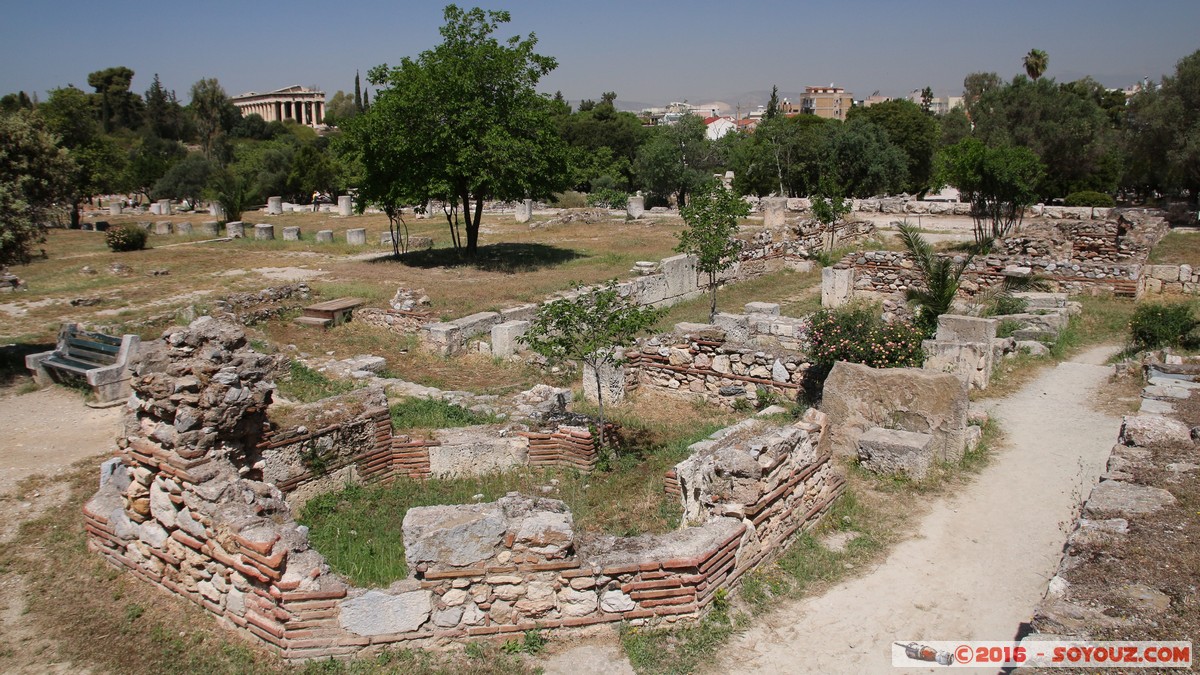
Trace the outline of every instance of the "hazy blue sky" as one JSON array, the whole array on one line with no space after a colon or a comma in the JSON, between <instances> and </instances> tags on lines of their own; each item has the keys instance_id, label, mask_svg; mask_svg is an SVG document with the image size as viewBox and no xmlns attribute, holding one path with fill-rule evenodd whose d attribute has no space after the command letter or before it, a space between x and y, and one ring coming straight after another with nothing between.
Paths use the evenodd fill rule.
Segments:
<instances>
[{"instance_id":1,"label":"hazy blue sky","mask_svg":"<svg viewBox=\"0 0 1200 675\"><path fill-rule=\"evenodd\" d=\"M558 58L559 68L543 81L543 91L561 90L568 99L597 98L602 91L617 91L620 100L660 104L673 100L737 102L738 96L778 85L784 93L833 82L862 98L876 90L896 96L930 84L938 95L959 94L965 73L994 70L1007 78L1021 71L1021 57L1033 46L1050 55L1048 75L1064 82L1089 74L1108 86L1126 86L1147 75L1153 79L1172 72L1177 61L1200 47L1200 1L1018 0L828 0L824 2L710 0L633 2L625 0L577 3L560 0L510 0L486 7L510 10L513 19L505 34L536 32L541 53ZM384 1L241 1L8 0L0 33L0 94L20 90L39 93L70 83L85 89L88 72L119 64L135 70L134 91L145 92L155 72L186 104L190 85L202 77L217 77L230 95L297 84L318 86L331 95L339 89L352 91L354 71L401 60L437 43L442 2Z\"/></svg>"}]
</instances>

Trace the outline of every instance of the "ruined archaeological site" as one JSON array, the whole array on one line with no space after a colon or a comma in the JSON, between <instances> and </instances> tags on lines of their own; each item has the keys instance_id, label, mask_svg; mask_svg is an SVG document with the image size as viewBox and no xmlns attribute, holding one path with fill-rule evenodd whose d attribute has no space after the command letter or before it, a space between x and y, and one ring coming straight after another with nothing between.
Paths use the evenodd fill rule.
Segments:
<instances>
[{"instance_id":1,"label":"ruined archaeological site","mask_svg":"<svg viewBox=\"0 0 1200 675\"><path fill-rule=\"evenodd\" d=\"M871 647L850 657L866 671L889 659L891 642L950 634L1027 643L1043 639L1177 639L1195 628L1195 485L1198 361L1184 351L1131 349L1125 333L1135 306L1194 295L1200 271L1164 256L1200 235L1172 228L1168 213L1151 209L1031 207L1020 227L982 256L962 252L972 230L967 205L900 199L860 200L833 226L813 219L807 200L762 198L739 224L740 249L719 272L716 314L697 258L671 250L684 220L668 209L565 210L538 203L488 205L484 228L496 248L468 267L437 260L442 224L417 219L411 239L423 244L396 258L383 216L267 210L252 230L231 223L214 232L175 213L149 224L151 247L128 255L103 251L103 229L139 216L91 213L80 230L51 230L53 255L26 268L25 283L0 305L25 342L4 348L27 375L11 374L5 408L35 400L16 429L30 453L56 448L47 416L63 416L92 431L63 457L34 460L57 473L17 483L2 504L17 526L6 531L7 602L30 610L4 619L20 644L4 658L66 663L89 657L59 646L82 621L206 654L219 669L275 670L350 661L522 672L586 659L605 671L661 672L643 651L702 656L685 669L787 671L795 652L857 625ZM861 313L897 330L920 313L906 293L927 283L917 253L902 246L898 228L918 217L935 253L964 266L957 296L901 358L827 358L835 317ZM611 290L622 306L656 310L642 332L605 347L607 361L547 358L530 347L546 308L591 297ZM890 629L873 594L886 592L922 607L919 580L947 598ZM968 549L926 518L979 532ZM112 357L80 374L65 368L97 350ZM905 563L922 546L936 547L941 562ZM995 620L979 628L962 617L981 611ZM54 570L54 558L73 566L66 577Z\"/></svg>"}]
</instances>

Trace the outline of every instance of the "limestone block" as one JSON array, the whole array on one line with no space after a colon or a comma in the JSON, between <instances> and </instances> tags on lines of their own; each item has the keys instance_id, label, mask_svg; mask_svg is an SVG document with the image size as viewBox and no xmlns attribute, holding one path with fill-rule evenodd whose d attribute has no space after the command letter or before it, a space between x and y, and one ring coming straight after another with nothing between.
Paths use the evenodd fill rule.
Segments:
<instances>
[{"instance_id":1,"label":"limestone block","mask_svg":"<svg viewBox=\"0 0 1200 675\"><path fill-rule=\"evenodd\" d=\"M352 215L353 207L351 195L340 195L338 198L338 215L344 217L348 217Z\"/></svg>"},{"instance_id":2,"label":"limestone block","mask_svg":"<svg viewBox=\"0 0 1200 675\"><path fill-rule=\"evenodd\" d=\"M635 299L640 306L657 306L664 302L667 297L668 287L665 275L658 273L638 278L634 283Z\"/></svg>"},{"instance_id":3,"label":"limestone block","mask_svg":"<svg viewBox=\"0 0 1200 675\"><path fill-rule=\"evenodd\" d=\"M430 471L435 476L443 478L454 478L484 474L495 471L502 471L526 464L528 453L528 440L519 436L497 436L492 429L476 427L439 430L436 435L440 445L429 448Z\"/></svg>"},{"instance_id":4,"label":"limestone block","mask_svg":"<svg viewBox=\"0 0 1200 675\"><path fill-rule=\"evenodd\" d=\"M1031 310L1040 309L1053 309L1067 307L1068 295L1064 293L1038 292L1014 292L1013 297L1025 300L1027 309Z\"/></svg>"},{"instance_id":5,"label":"limestone block","mask_svg":"<svg viewBox=\"0 0 1200 675\"><path fill-rule=\"evenodd\" d=\"M410 569L416 569L419 564L427 564L434 568L467 567L489 560L495 555L507 528L507 522L500 506L496 503L441 506L413 507L406 513L402 526L406 560Z\"/></svg>"},{"instance_id":6,"label":"limestone block","mask_svg":"<svg viewBox=\"0 0 1200 675\"><path fill-rule=\"evenodd\" d=\"M873 427L862 434L857 441L858 455L861 465L874 472L890 475L901 475L917 480L923 479L934 462L932 447L933 439L932 435L877 427Z\"/></svg>"},{"instance_id":7,"label":"limestone block","mask_svg":"<svg viewBox=\"0 0 1200 675\"><path fill-rule=\"evenodd\" d=\"M1124 417L1119 436L1121 443L1128 446L1134 446L1150 448L1158 446L1167 446L1176 444L1185 445L1191 445L1192 441L1189 427L1181 422L1173 419L1156 415L1138 415Z\"/></svg>"},{"instance_id":8,"label":"limestone block","mask_svg":"<svg viewBox=\"0 0 1200 675\"><path fill-rule=\"evenodd\" d=\"M366 232L365 228L353 228L346 231L346 241L348 245L357 246L363 246L367 244L366 236Z\"/></svg>"},{"instance_id":9,"label":"limestone block","mask_svg":"<svg viewBox=\"0 0 1200 675\"><path fill-rule=\"evenodd\" d=\"M662 259L660 270L666 282L666 298L673 300L683 296L697 294L703 290L698 285L698 277L694 258L687 255L678 255Z\"/></svg>"},{"instance_id":10,"label":"limestone block","mask_svg":"<svg viewBox=\"0 0 1200 675\"><path fill-rule=\"evenodd\" d=\"M165 235L170 234L173 230L171 221L157 221L154 225L154 234L159 235Z\"/></svg>"},{"instance_id":11,"label":"limestone block","mask_svg":"<svg viewBox=\"0 0 1200 675\"><path fill-rule=\"evenodd\" d=\"M569 617L577 617L586 616L593 613L597 610L598 596L596 592L591 590L576 590L572 588L566 588L559 592L558 603L563 615Z\"/></svg>"},{"instance_id":12,"label":"limestone block","mask_svg":"<svg viewBox=\"0 0 1200 675\"><path fill-rule=\"evenodd\" d=\"M371 590L361 596L341 602L339 621L342 628L358 635L368 636L415 631L429 619L432 608L430 591L420 590L391 594L377 590Z\"/></svg>"},{"instance_id":13,"label":"limestone block","mask_svg":"<svg viewBox=\"0 0 1200 675\"><path fill-rule=\"evenodd\" d=\"M499 312L480 312L453 320L451 323L458 326L462 330L463 338L468 339L486 333L490 333L491 329L502 321L501 316Z\"/></svg>"},{"instance_id":14,"label":"limestone block","mask_svg":"<svg viewBox=\"0 0 1200 675\"><path fill-rule=\"evenodd\" d=\"M245 234L245 227L243 221L233 221L226 223L226 236L233 238L244 238Z\"/></svg>"},{"instance_id":15,"label":"limestone block","mask_svg":"<svg viewBox=\"0 0 1200 675\"><path fill-rule=\"evenodd\" d=\"M749 341L750 335L750 321L748 315L742 314L718 313L713 319L713 325L723 330L729 343L736 344L743 344Z\"/></svg>"},{"instance_id":16,"label":"limestone block","mask_svg":"<svg viewBox=\"0 0 1200 675\"><path fill-rule=\"evenodd\" d=\"M640 219L643 215L645 211L644 202L644 197L640 195L633 195L628 198L626 209L627 215L634 219Z\"/></svg>"},{"instance_id":17,"label":"limestone block","mask_svg":"<svg viewBox=\"0 0 1200 675\"><path fill-rule=\"evenodd\" d=\"M582 376L584 396L586 401L598 404L601 393L605 403L617 403L624 400L626 392L626 371L624 365L602 365L597 371L590 366L585 363ZM597 372L599 373L599 383L597 383Z\"/></svg>"},{"instance_id":18,"label":"limestone block","mask_svg":"<svg viewBox=\"0 0 1200 675\"><path fill-rule=\"evenodd\" d=\"M316 234L316 243L333 243L334 239L333 230L319 230Z\"/></svg>"},{"instance_id":19,"label":"limestone block","mask_svg":"<svg viewBox=\"0 0 1200 675\"><path fill-rule=\"evenodd\" d=\"M532 321L536 316L538 308L537 304L530 303L500 310L501 322L524 321Z\"/></svg>"},{"instance_id":20,"label":"limestone block","mask_svg":"<svg viewBox=\"0 0 1200 675\"><path fill-rule=\"evenodd\" d=\"M1179 265L1147 265L1146 270L1150 277L1160 280L1172 282L1179 281L1180 273Z\"/></svg>"},{"instance_id":21,"label":"limestone block","mask_svg":"<svg viewBox=\"0 0 1200 675\"><path fill-rule=\"evenodd\" d=\"M507 358L518 353L522 347L518 339L526 333L531 325L529 321L509 321L493 326L491 330L491 346L493 355L500 358Z\"/></svg>"},{"instance_id":22,"label":"limestone block","mask_svg":"<svg viewBox=\"0 0 1200 675\"><path fill-rule=\"evenodd\" d=\"M990 344L995 337L998 321L991 318L982 318L948 314L944 314L938 317L936 336L936 340L943 341Z\"/></svg>"},{"instance_id":23,"label":"limestone block","mask_svg":"<svg viewBox=\"0 0 1200 675\"><path fill-rule=\"evenodd\" d=\"M1100 482L1092 491L1085 506L1085 514L1092 517L1107 513L1119 513L1125 515L1139 515L1151 513L1161 508L1175 503L1177 499L1168 491L1160 488L1127 483L1115 480Z\"/></svg>"},{"instance_id":24,"label":"limestone block","mask_svg":"<svg viewBox=\"0 0 1200 675\"><path fill-rule=\"evenodd\" d=\"M821 299L823 308L835 308L847 304L853 298L854 280L854 268L839 269L832 267L824 267L822 271L822 278Z\"/></svg>"},{"instance_id":25,"label":"limestone block","mask_svg":"<svg viewBox=\"0 0 1200 675\"><path fill-rule=\"evenodd\" d=\"M614 590L605 591L601 597L600 606L603 611L611 613L622 613L631 611L635 609L636 605L630 596L619 590Z\"/></svg>"},{"instance_id":26,"label":"limestone block","mask_svg":"<svg viewBox=\"0 0 1200 675\"><path fill-rule=\"evenodd\" d=\"M775 197L765 197L760 200L760 207L763 213L764 221L764 227L771 228L783 227L786 221L787 198Z\"/></svg>"},{"instance_id":27,"label":"limestone block","mask_svg":"<svg viewBox=\"0 0 1200 675\"><path fill-rule=\"evenodd\" d=\"M171 201L168 199L162 199L157 202L159 209L159 215L171 215L173 211Z\"/></svg>"},{"instance_id":28,"label":"limestone block","mask_svg":"<svg viewBox=\"0 0 1200 675\"><path fill-rule=\"evenodd\" d=\"M744 309L744 314L757 314L773 316L780 316L780 306L778 303L756 302L750 302L745 304Z\"/></svg>"},{"instance_id":29,"label":"limestone block","mask_svg":"<svg viewBox=\"0 0 1200 675\"><path fill-rule=\"evenodd\" d=\"M175 234L181 236L190 236L193 230L192 223L187 221L175 223L174 226Z\"/></svg>"},{"instance_id":30,"label":"limestone block","mask_svg":"<svg viewBox=\"0 0 1200 675\"><path fill-rule=\"evenodd\" d=\"M438 322L423 325L420 330L420 337L425 346L439 355L446 356L458 353L465 347L466 339L460 326L454 323Z\"/></svg>"},{"instance_id":31,"label":"limestone block","mask_svg":"<svg viewBox=\"0 0 1200 675\"><path fill-rule=\"evenodd\" d=\"M282 197L278 196L272 196L268 198L267 209L267 215L278 215L283 213L283 206Z\"/></svg>"},{"instance_id":32,"label":"limestone block","mask_svg":"<svg viewBox=\"0 0 1200 675\"><path fill-rule=\"evenodd\" d=\"M220 236L220 223L217 221L202 221L199 229L199 233L205 236L214 237Z\"/></svg>"},{"instance_id":33,"label":"limestone block","mask_svg":"<svg viewBox=\"0 0 1200 675\"><path fill-rule=\"evenodd\" d=\"M255 224L254 229L254 236L255 240L275 240L274 224Z\"/></svg>"},{"instance_id":34,"label":"limestone block","mask_svg":"<svg viewBox=\"0 0 1200 675\"><path fill-rule=\"evenodd\" d=\"M299 241L301 238L301 229L297 226L289 226L283 228L283 239L286 241Z\"/></svg>"},{"instance_id":35,"label":"limestone block","mask_svg":"<svg viewBox=\"0 0 1200 675\"><path fill-rule=\"evenodd\" d=\"M972 388L982 390L987 389L994 364L994 351L991 343L946 341L939 340L924 340L921 344L926 356L923 366L925 370L952 374L962 379Z\"/></svg>"},{"instance_id":36,"label":"limestone block","mask_svg":"<svg viewBox=\"0 0 1200 675\"><path fill-rule=\"evenodd\" d=\"M773 364L771 370L771 379L776 382L789 382L790 374L785 365L780 360L776 359Z\"/></svg>"},{"instance_id":37,"label":"limestone block","mask_svg":"<svg viewBox=\"0 0 1200 675\"><path fill-rule=\"evenodd\" d=\"M525 199L517 203L514 217L516 223L521 224L529 222L531 220L533 211L531 199Z\"/></svg>"},{"instance_id":38,"label":"limestone block","mask_svg":"<svg viewBox=\"0 0 1200 675\"><path fill-rule=\"evenodd\" d=\"M837 362L825 382L821 410L830 417L824 441L835 454L846 456L856 454L858 437L873 426L932 435L934 458L939 461L957 461L963 454L968 405L968 388L966 383L953 375L912 368L874 369L864 365Z\"/></svg>"}]
</instances>

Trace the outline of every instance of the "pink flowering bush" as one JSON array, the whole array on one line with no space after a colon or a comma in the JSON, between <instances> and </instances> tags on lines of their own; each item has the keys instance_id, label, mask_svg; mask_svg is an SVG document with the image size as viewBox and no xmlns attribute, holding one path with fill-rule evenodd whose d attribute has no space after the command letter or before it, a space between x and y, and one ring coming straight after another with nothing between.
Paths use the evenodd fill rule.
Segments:
<instances>
[{"instance_id":1,"label":"pink flowering bush","mask_svg":"<svg viewBox=\"0 0 1200 675\"><path fill-rule=\"evenodd\" d=\"M883 321L877 307L866 305L851 305L843 308L819 311L811 316L807 336L807 354L812 365L807 372L805 387L808 398L813 401L819 399L824 382L836 361L844 361L863 364L875 368L906 367L920 367L925 359L921 344L924 335L920 329L908 322L887 323Z\"/></svg>"}]
</instances>

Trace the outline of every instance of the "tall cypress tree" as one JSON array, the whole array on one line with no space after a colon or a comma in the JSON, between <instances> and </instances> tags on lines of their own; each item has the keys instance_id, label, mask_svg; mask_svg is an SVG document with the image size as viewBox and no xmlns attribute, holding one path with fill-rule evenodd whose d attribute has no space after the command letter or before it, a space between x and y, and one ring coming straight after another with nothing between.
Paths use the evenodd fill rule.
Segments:
<instances>
[{"instance_id":1,"label":"tall cypress tree","mask_svg":"<svg viewBox=\"0 0 1200 675\"><path fill-rule=\"evenodd\" d=\"M356 113L362 113L364 110L364 103L361 91L359 71L356 71L354 86L355 100L354 99Z\"/></svg>"}]
</instances>

